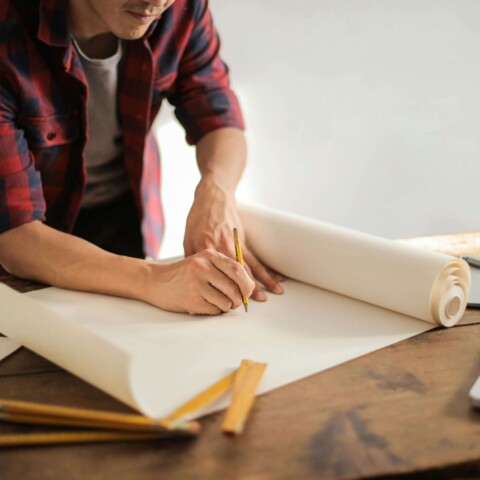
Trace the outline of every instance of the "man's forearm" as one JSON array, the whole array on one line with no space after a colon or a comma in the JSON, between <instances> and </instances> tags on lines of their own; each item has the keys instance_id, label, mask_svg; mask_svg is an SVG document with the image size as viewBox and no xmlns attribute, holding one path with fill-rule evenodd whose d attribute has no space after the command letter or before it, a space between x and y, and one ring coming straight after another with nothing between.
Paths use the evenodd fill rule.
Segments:
<instances>
[{"instance_id":1,"label":"man's forearm","mask_svg":"<svg viewBox=\"0 0 480 480\"><path fill-rule=\"evenodd\" d=\"M198 142L196 150L197 160L201 175L201 180L198 188L207 187L213 185L220 188L226 192L233 195L240 180L242 174L245 167L247 150L245 136L241 130L234 128L222 128L209 133Z\"/></svg>"},{"instance_id":2,"label":"man's forearm","mask_svg":"<svg viewBox=\"0 0 480 480\"><path fill-rule=\"evenodd\" d=\"M111 254L82 239L55 230L37 221L17 227L0 235L0 264L10 273L17 276L34 280L51 285L70 289L90 291L120 296L130 298L138 298L146 278L148 264L141 260Z\"/></svg>"}]
</instances>

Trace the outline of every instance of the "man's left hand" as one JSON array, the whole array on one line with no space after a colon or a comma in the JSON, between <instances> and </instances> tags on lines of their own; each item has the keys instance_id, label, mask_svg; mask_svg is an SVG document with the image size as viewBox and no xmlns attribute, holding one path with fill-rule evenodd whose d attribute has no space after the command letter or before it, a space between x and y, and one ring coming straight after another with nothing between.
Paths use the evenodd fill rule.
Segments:
<instances>
[{"instance_id":1,"label":"man's left hand","mask_svg":"<svg viewBox=\"0 0 480 480\"><path fill-rule=\"evenodd\" d=\"M200 182L195 193L195 199L187 219L184 241L185 256L189 256L208 248L212 248L230 257L235 259L235 252L232 229L236 227L239 233L242 244L242 250L245 267L256 285L252 295L253 300L265 301L266 297L261 284L270 292L280 294L284 291L282 287L278 282L282 281L283 277L269 269L260 262L250 248L245 238L245 233L238 212L234 196L211 182L205 183Z\"/></svg>"}]
</instances>

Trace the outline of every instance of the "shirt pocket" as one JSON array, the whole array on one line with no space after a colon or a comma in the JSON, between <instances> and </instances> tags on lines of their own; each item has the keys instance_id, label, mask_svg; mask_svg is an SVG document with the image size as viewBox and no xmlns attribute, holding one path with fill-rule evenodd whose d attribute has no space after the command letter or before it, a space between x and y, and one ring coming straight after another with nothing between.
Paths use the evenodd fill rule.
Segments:
<instances>
[{"instance_id":1,"label":"shirt pocket","mask_svg":"<svg viewBox=\"0 0 480 480\"><path fill-rule=\"evenodd\" d=\"M22 117L19 122L21 127L25 133L25 137L29 145L32 150L38 150L65 144L71 143L78 139L80 135L80 131L79 116L77 110L72 112L60 113L45 117Z\"/></svg>"}]
</instances>

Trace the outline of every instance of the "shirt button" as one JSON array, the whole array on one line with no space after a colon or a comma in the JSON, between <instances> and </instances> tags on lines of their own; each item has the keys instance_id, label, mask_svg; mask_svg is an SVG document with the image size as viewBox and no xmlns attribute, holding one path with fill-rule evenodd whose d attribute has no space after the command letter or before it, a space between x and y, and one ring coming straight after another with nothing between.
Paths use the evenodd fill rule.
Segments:
<instances>
[{"instance_id":1,"label":"shirt button","mask_svg":"<svg viewBox=\"0 0 480 480\"><path fill-rule=\"evenodd\" d=\"M55 139L56 138L56 134L55 132L51 132L47 134L47 139L50 141Z\"/></svg>"}]
</instances>

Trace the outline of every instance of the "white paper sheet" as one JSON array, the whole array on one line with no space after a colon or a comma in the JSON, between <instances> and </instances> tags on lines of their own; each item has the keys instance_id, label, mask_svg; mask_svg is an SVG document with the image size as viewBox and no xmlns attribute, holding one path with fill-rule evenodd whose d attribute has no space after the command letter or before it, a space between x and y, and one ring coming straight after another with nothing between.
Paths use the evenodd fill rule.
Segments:
<instances>
[{"instance_id":1,"label":"white paper sheet","mask_svg":"<svg viewBox=\"0 0 480 480\"><path fill-rule=\"evenodd\" d=\"M267 303L250 302L248 315L240 309L218 317L195 317L165 312L137 301L50 288L22 295L0 285L0 331L149 416L162 417L239 365L244 357L269 364L259 392L265 392L433 328L435 315L448 325L459 319L464 309L469 287L468 266L450 257L416 249L371 237L331 226L266 210L247 208L242 212L248 232L256 232L255 249L275 268L290 276L313 284L332 285L353 296L367 295L367 303L294 280L285 282L285 296L270 295ZM384 296L402 309L424 315L424 321L374 305L374 301L385 302ZM227 404L224 399L200 413L221 409ZM440 299L441 309L431 307L432 298ZM455 308L444 307L455 299ZM389 292L391 288L397 289L396 295Z\"/></svg>"},{"instance_id":2,"label":"white paper sheet","mask_svg":"<svg viewBox=\"0 0 480 480\"><path fill-rule=\"evenodd\" d=\"M17 342L15 342L8 338L4 337L0 337L0 361L1 361L10 355L14 352L19 348L22 346Z\"/></svg>"}]
</instances>

